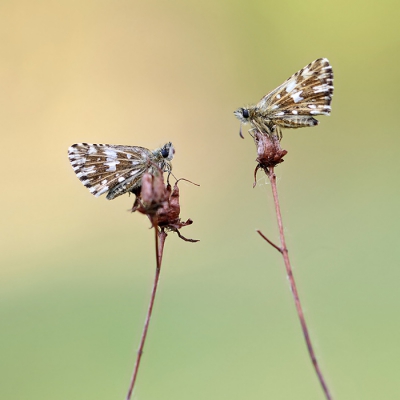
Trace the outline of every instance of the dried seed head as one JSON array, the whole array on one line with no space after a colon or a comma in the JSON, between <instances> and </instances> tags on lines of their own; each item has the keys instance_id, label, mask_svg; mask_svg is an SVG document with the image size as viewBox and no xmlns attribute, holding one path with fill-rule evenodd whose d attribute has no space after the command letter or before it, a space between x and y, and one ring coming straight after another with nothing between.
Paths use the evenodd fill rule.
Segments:
<instances>
[{"instance_id":1,"label":"dried seed head","mask_svg":"<svg viewBox=\"0 0 400 400\"><path fill-rule=\"evenodd\" d=\"M162 207L164 202L167 200L167 195L162 175L162 173L154 174L147 173L143 175L142 182L140 197L141 203L144 210L146 214L155 215L158 209Z\"/></svg>"},{"instance_id":2,"label":"dried seed head","mask_svg":"<svg viewBox=\"0 0 400 400\"><path fill-rule=\"evenodd\" d=\"M179 190L177 181L172 189L169 183L165 186L162 173L160 169L160 174L144 174L142 181L141 191L138 196L131 211L137 211L148 216L153 226L157 226L163 231L171 231L176 232L181 239L192 242L196 242L199 240L188 239L182 236L179 231L182 227L193 224L191 218L186 221L181 221L180 216Z\"/></svg>"},{"instance_id":3,"label":"dried seed head","mask_svg":"<svg viewBox=\"0 0 400 400\"><path fill-rule=\"evenodd\" d=\"M258 131L255 131L254 136L254 141L257 148L257 152L258 156L256 160L258 163L254 173L255 178L258 169L262 169L268 174L268 168L273 167L280 163L284 161L283 158L287 153L287 151L282 149L280 145L280 141L278 137L274 135L265 135Z\"/></svg>"}]
</instances>

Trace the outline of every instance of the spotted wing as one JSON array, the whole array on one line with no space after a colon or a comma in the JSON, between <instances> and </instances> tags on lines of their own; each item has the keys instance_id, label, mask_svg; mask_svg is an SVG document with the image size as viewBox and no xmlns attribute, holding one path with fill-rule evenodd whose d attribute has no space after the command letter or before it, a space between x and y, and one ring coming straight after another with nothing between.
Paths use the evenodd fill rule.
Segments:
<instances>
[{"instance_id":1,"label":"spotted wing","mask_svg":"<svg viewBox=\"0 0 400 400\"><path fill-rule=\"evenodd\" d=\"M307 65L289 78L285 82L262 98L256 107L267 117L278 125L286 127L295 127L315 125L319 122L312 117L315 115L330 115L333 92L333 73L332 68L329 62L326 58L320 58Z\"/></svg>"},{"instance_id":2,"label":"spotted wing","mask_svg":"<svg viewBox=\"0 0 400 400\"><path fill-rule=\"evenodd\" d=\"M148 167L148 161L152 159L152 152L145 148L133 146L126 146L102 144L98 144L79 143L71 146L68 151L70 163L81 182L88 188L91 193L97 197L109 191L107 198L112 199L136 187L140 186L142 177Z\"/></svg>"}]
</instances>

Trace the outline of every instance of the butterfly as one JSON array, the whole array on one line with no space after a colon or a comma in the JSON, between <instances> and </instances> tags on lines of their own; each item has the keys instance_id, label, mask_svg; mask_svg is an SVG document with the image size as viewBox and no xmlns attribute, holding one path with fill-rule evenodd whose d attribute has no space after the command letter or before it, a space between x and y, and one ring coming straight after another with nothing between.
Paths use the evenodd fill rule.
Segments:
<instances>
[{"instance_id":1,"label":"butterfly","mask_svg":"<svg viewBox=\"0 0 400 400\"><path fill-rule=\"evenodd\" d=\"M138 194L140 190L143 175L148 172L154 175L160 169L164 172L171 172L172 166L170 162L174 155L175 151L171 141L162 147L152 151L144 147L119 145L99 144L78 143L71 146L68 150L70 163L77 176L93 195L97 197L107 192L107 199L111 200L123 194L130 192Z\"/></svg>"},{"instance_id":2,"label":"butterfly","mask_svg":"<svg viewBox=\"0 0 400 400\"><path fill-rule=\"evenodd\" d=\"M281 128L298 128L318 125L318 121L312 116L319 115L330 115L331 109L331 102L333 94L333 70L327 58L321 58L312 62L291 76L286 81L263 97L256 105L237 109L234 113L237 118L243 123L250 123L252 127L250 131L255 130L267 135L271 135L275 134L280 138L282 137ZM242 123L240 129L240 135L243 139L242 130Z\"/></svg>"}]
</instances>

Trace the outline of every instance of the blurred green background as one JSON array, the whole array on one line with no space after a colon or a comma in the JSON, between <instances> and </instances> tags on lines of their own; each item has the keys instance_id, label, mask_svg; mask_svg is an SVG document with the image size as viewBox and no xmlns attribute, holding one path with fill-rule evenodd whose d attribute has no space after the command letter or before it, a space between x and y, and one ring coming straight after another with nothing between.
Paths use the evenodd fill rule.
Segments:
<instances>
[{"instance_id":1,"label":"blurred green background","mask_svg":"<svg viewBox=\"0 0 400 400\"><path fill-rule=\"evenodd\" d=\"M319 361L336 400L400 399L400 306L399 189L398 76L400 54L399 3L394 1L369 2L361 1L200 1L28 1L0 2L1 59L0 66L1 176L2 180L0 394L0 399L125 399L146 312L155 268L152 231L145 216L127 213L134 199L125 195L111 202L91 196L74 175L67 158L67 147L76 142L126 144L155 148L170 140L175 144L174 174L199 183L200 187L181 182L181 217L194 219L194 224L182 230L183 235L201 240L198 244L184 243L173 233L167 238L160 286L134 399L294 399L315 400L324 398L309 360L280 255L255 233L258 227L275 242L279 241L269 184L260 172L257 187L252 189L256 152L252 138L239 139L239 122L232 114L237 107L256 101L302 67L318 57L329 57L336 75L332 117L319 117L321 124L315 128L285 131L282 146L289 152L284 163L277 168L278 185L291 260Z\"/></svg>"}]
</instances>

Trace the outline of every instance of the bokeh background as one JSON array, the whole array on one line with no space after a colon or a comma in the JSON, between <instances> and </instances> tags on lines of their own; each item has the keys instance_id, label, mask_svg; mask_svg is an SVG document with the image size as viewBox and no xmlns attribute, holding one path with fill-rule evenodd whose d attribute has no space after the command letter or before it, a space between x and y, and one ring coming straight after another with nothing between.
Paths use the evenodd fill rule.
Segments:
<instances>
[{"instance_id":1,"label":"bokeh background","mask_svg":"<svg viewBox=\"0 0 400 400\"><path fill-rule=\"evenodd\" d=\"M285 132L282 145L288 152L285 162L276 169L290 256L318 357L335 400L400 399L399 186L398 130L400 38L398 1L367 2L363 1L208 1L28 1L0 2L1 59L0 63L1 185L0 399L121 399L125 397L146 313L155 267L153 235L146 217L128 212L134 197L123 196L111 202L93 197L76 178L67 159L67 147L76 142L126 144L155 148L171 140L177 149L173 165L176 177L186 177L202 186L181 182L182 219L192 218L195 224L182 230L183 235L201 240L198 244L185 243L172 233L167 238L160 286L134 399L294 399L315 400L324 398L309 360L280 255L256 234L257 227L277 243L278 236L270 186L260 173L256 189L252 189L256 153L252 138L239 139L239 123L231 113L238 107L256 101L296 71L318 57L328 57L334 67L335 83L332 117L321 117L319 127Z\"/></svg>"}]
</instances>

